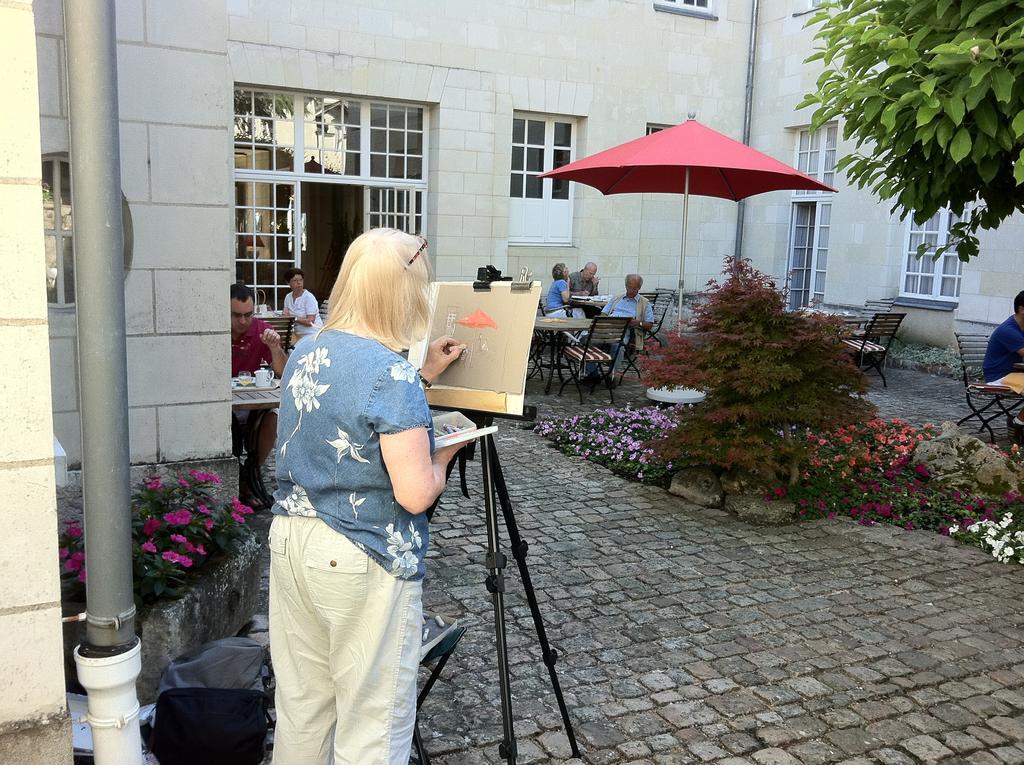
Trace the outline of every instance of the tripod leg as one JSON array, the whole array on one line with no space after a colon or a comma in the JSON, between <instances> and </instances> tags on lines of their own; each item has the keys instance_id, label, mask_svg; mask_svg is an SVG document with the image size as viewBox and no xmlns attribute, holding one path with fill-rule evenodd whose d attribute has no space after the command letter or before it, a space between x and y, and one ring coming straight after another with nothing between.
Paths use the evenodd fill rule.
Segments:
<instances>
[{"instance_id":1,"label":"tripod leg","mask_svg":"<svg viewBox=\"0 0 1024 765\"><path fill-rule=\"evenodd\" d=\"M573 757L581 756L555 667L558 657L557 651L551 649L526 561L528 545L520 536L495 445L491 436L487 436L482 452L485 457L489 456L490 469L502 508L513 555L516 560L540 645L544 662L547 667Z\"/></svg>"},{"instance_id":2,"label":"tripod leg","mask_svg":"<svg viewBox=\"0 0 1024 765\"><path fill-rule=\"evenodd\" d=\"M503 722L503 741L499 746L499 755L507 760L509 765L515 765L517 750L513 725L511 694L504 606L504 569L507 561L500 549L497 510L495 499L494 458L495 453L492 438L489 434L481 451L488 543L486 563L488 570L486 586L491 595L494 614L499 682Z\"/></svg>"}]
</instances>

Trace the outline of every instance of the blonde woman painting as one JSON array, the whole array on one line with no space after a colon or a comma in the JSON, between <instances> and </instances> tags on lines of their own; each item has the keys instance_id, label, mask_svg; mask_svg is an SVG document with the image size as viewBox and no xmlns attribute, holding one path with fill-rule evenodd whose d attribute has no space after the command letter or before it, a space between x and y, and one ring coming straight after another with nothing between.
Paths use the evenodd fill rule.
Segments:
<instances>
[{"instance_id":1,"label":"blonde woman painting","mask_svg":"<svg viewBox=\"0 0 1024 765\"><path fill-rule=\"evenodd\" d=\"M432 341L423 368L417 371L399 353L427 331L429 268L425 240L393 229L374 229L359 236L349 247L329 300L330 312L321 331L305 339L286 364L279 420L275 516L271 528L270 628L272 658L277 681L274 765L305 765L333 763L406 765L409 759L416 711L416 681L422 626L421 588L428 544L427 510L445 488L445 468L460 446L434 450L431 417L422 388L458 358L461 349L450 336Z\"/></svg>"}]
</instances>

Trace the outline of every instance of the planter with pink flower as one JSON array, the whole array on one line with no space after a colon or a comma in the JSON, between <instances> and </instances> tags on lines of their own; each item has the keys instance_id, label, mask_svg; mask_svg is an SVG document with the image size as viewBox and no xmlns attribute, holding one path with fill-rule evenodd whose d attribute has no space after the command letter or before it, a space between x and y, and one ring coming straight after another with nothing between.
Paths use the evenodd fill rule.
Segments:
<instances>
[{"instance_id":1,"label":"planter with pink flower","mask_svg":"<svg viewBox=\"0 0 1024 765\"><path fill-rule=\"evenodd\" d=\"M138 683L140 699L155 696L156 685L165 664L187 650L209 640L234 634L249 621L256 608L260 581L260 554L263 546L246 523L253 511L236 497L225 499L220 496L220 478L215 474L193 470L176 478L147 477L132 497L132 547L135 601L139 612L135 628L142 638L143 670ZM85 539L79 522L68 523L61 533L59 554L62 561L65 612L80 611L88 572L85 567ZM72 648L82 637L81 629L65 630L65 645Z\"/></svg>"}]
</instances>

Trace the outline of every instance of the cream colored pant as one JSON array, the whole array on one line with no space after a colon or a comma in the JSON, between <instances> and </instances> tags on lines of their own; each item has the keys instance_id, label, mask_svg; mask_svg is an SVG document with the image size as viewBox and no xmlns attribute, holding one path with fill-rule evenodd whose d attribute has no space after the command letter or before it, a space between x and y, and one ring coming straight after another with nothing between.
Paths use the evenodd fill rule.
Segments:
<instances>
[{"instance_id":1,"label":"cream colored pant","mask_svg":"<svg viewBox=\"0 0 1024 765\"><path fill-rule=\"evenodd\" d=\"M339 765L408 765L416 713L416 683L422 627L421 581L408 582L393 577L340 534L315 517L274 516L270 532L271 561L269 614L272 662L277 683L275 701L277 715L273 765L314 765L333 762Z\"/></svg>"}]
</instances>

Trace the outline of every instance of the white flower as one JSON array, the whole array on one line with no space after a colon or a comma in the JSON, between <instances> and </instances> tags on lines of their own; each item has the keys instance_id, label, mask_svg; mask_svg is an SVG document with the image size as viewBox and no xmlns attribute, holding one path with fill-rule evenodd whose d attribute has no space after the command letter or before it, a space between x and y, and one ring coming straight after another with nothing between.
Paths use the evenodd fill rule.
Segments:
<instances>
[{"instance_id":1,"label":"white flower","mask_svg":"<svg viewBox=\"0 0 1024 765\"><path fill-rule=\"evenodd\" d=\"M294 483L291 493L284 499L279 502L289 514L294 515L308 517L314 517L316 512L308 497L306 490L300 486Z\"/></svg>"},{"instance_id":2,"label":"white flower","mask_svg":"<svg viewBox=\"0 0 1024 765\"><path fill-rule=\"evenodd\" d=\"M358 520L358 507L366 501L366 497L358 498L355 492L352 492L349 497L349 501L355 518Z\"/></svg>"},{"instance_id":3,"label":"white flower","mask_svg":"<svg viewBox=\"0 0 1024 765\"><path fill-rule=\"evenodd\" d=\"M331 362L328 349L323 347L317 347L312 351L299 357L298 364L307 375L311 375L318 374L321 366L327 367L331 366Z\"/></svg>"},{"instance_id":4,"label":"white flower","mask_svg":"<svg viewBox=\"0 0 1024 765\"><path fill-rule=\"evenodd\" d=\"M347 433L338 427L338 438L335 440L328 440L327 443L336 449L337 462L340 463L347 451L351 457L359 462L368 463L370 462L360 455L359 451L364 445L352 443Z\"/></svg>"},{"instance_id":5,"label":"white flower","mask_svg":"<svg viewBox=\"0 0 1024 765\"><path fill-rule=\"evenodd\" d=\"M403 572L399 575L408 575L415 572L418 566L418 562L415 555L411 552L413 543L405 540L400 531L394 528L394 524L389 524L385 529L388 535L387 542L387 553L392 556L391 570Z\"/></svg>"},{"instance_id":6,"label":"white flower","mask_svg":"<svg viewBox=\"0 0 1024 765\"><path fill-rule=\"evenodd\" d=\"M394 362L390 368L390 374L392 378L397 381L404 380L407 382L416 384L417 371L413 366L404 360Z\"/></svg>"},{"instance_id":7,"label":"white flower","mask_svg":"<svg viewBox=\"0 0 1024 765\"><path fill-rule=\"evenodd\" d=\"M320 384L308 375L296 369L287 385L292 391L296 410L310 412L315 408L319 409L320 405L318 397L324 393L330 388L330 384Z\"/></svg>"},{"instance_id":8,"label":"white flower","mask_svg":"<svg viewBox=\"0 0 1024 765\"><path fill-rule=\"evenodd\" d=\"M409 524L409 530L411 537L411 539L416 548L418 549L422 548L422 541L421 536L414 526L414 525L411 521Z\"/></svg>"},{"instance_id":9,"label":"white flower","mask_svg":"<svg viewBox=\"0 0 1024 765\"><path fill-rule=\"evenodd\" d=\"M948 532L951 535L958 533L960 529L958 525L954 525L949 527Z\"/></svg>"}]
</instances>

